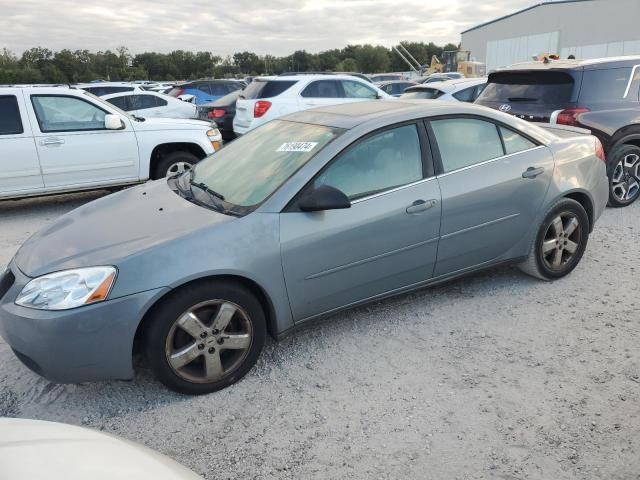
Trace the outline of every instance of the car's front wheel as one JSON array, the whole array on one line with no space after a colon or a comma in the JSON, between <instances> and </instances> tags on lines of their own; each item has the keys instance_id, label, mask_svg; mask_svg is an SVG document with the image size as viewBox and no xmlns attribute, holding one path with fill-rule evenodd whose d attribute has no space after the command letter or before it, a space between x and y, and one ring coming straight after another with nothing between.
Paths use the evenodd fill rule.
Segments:
<instances>
[{"instance_id":1,"label":"car's front wheel","mask_svg":"<svg viewBox=\"0 0 640 480\"><path fill-rule=\"evenodd\" d=\"M610 154L610 158L608 162L608 175L610 183L609 207L625 207L635 202L640 196L640 147L633 145L624 144L614 148Z\"/></svg>"},{"instance_id":2,"label":"car's front wheel","mask_svg":"<svg viewBox=\"0 0 640 480\"><path fill-rule=\"evenodd\" d=\"M152 177L154 180L166 177L179 175L191 169L199 160L196 156L189 152L181 151L177 151L166 154L158 161L153 170Z\"/></svg>"},{"instance_id":3,"label":"car's front wheel","mask_svg":"<svg viewBox=\"0 0 640 480\"><path fill-rule=\"evenodd\" d=\"M214 281L198 284L176 291L155 308L149 321L145 347L147 360L156 377L167 387L178 392L188 394L205 394L222 389L240 380L255 365L264 344L266 333L265 316L260 303L251 292L238 284Z\"/></svg>"},{"instance_id":4,"label":"car's front wheel","mask_svg":"<svg viewBox=\"0 0 640 480\"><path fill-rule=\"evenodd\" d=\"M520 265L520 269L526 273L544 280L558 279L567 275L576 268L585 251L589 236L589 218L583 206L575 200L564 198L551 207L547 213L539 229L527 260Z\"/></svg>"}]
</instances>

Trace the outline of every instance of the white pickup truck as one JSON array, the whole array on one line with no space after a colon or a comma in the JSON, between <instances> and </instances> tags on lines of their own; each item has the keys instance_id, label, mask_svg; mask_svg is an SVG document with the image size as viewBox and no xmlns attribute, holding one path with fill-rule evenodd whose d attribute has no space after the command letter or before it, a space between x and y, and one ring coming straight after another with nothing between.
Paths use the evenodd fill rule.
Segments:
<instances>
[{"instance_id":1,"label":"white pickup truck","mask_svg":"<svg viewBox=\"0 0 640 480\"><path fill-rule=\"evenodd\" d=\"M12 86L0 88L0 199L15 198L126 185L164 177L169 173L180 172L222 147L220 132L210 123L198 120L174 119L144 119L132 116L85 91L67 87Z\"/></svg>"}]
</instances>

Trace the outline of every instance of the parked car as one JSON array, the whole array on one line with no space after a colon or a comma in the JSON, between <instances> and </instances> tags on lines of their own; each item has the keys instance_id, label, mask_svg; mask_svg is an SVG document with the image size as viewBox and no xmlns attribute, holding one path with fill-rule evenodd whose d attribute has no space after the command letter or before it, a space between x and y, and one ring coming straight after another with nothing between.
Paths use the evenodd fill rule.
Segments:
<instances>
[{"instance_id":1,"label":"parked car","mask_svg":"<svg viewBox=\"0 0 640 480\"><path fill-rule=\"evenodd\" d=\"M640 198L640 105L639 101L640 79L640 56L586 60L539 61L519 64L489 75L489 84L476 103L500 110L528 121L563 124L589 129L602 142L608 161L608 174L610 181L609 205L613 207L626 207Z\"/></svg>"},{"instance_id":2,"label":"parked car","mask_svg":"<svg viewBox=\"0 0 640 480\"><path fill-rule=\"evenodd\" d=\"M376 83L376 86L386 93L394 97L398 97L402 95L406 89L413 86L418 85L417 83L408 81L400 80L391 81L383 82Z\"/></svg>"},{"instance_id":3,"label":"parked car","mask_svg":"<svg viewBox=\"0 0 640 480\"><path fill-rule=\"evenodd\" d=\"M174 86L167 94L174 97L183 97L191 94L195 99L194 103L198 105L214 101L228 94L237 90L242 90L246 85L242 82L235 80L201 80Z\"/></svg>"},{"instance_id":4,"label":"parked car","mask_svg":"<svg viewBox=\"0 0 640 480\"><path fill-rule=\"evenodd\" d=\"M405 80L405 76L401 74L374 74L369 76L371 82L375 83L391 81L400 81Z\"/></svg>"},{"instance_id":5,"label":"parked car","mask_svg":"<svg viewBox=\"0 0 640 480\"><path fill-rule=\"evenodd\" d=\"M462 79L452 80L417 85L406 89L400 98L409 99L434 99L452 101L457 101L473 103L482 92L485 87L487 82L487 78L466 78Z\"/></svg>"},{"instance_id":6,"label":"parked car","mask_svg":"<svg viewBox=\"0 0 640 480\"><path fill-rule=\"evenodd\" d=\"M191 119L197 117L197 109L195 105L187 102L182 101L170 96L150 91L143 92L128 92L105 95L102 99L133 115L148 118L154 117L173 118L182 118Z\"/></svg>"},{"instance_id":7,"label":"parked car","mask_svg":"<svg viewBox=\"0 0 640 480\"><path fill-rule=\"evenodd\" d=\"M447 73L439 73L433 74L418 80L418 83L422 83L424 84L451 80L464 79L464 75L458 72L449 72Z\"/></svg>"},{"instance_id":8,"label":"parked car","mask_svg":"<svg viewBox=\"0 0 640 480\"><path fill-rule=\"evenodd\" d=\"M13 198L134 184L183 170L221 147L221 134L208 123L197 120L169 119L142 119L131 116L112 105L82 90L59 87L7 87L0 89L0 155L2 159L2 172L0 176L0 199Z\"/></svg>"},{"instance_id":9,"label":"parked car","mask_svg":"<svg viewBox=\"0 0 640 480\"><path fill-rule=\"evenodd\" d=\"M242 90L236 90L214 102L205 104L198 107L198 115L200 119L205 120L214 121L218 127L224 141L232 141L236 136L233 130L233 122L236 112L236 104L237 100L242 93Z\"/></svg>"},{"instance_id":10,"label":"parked car","mask_svg":"<svg viewBox=\"0 0 640 480\"><path fill-rule=\"evenodd\" d=\"M316 107L363 101L374 99L388 99L392 97L373 85L352 76L338 75L312 74L310 75L300 75L256 78L241 94L236 102L236 115L233 122L235 134L241 135L271 120L294 112Z\"/></svg>"},{"instance_id":11,"label":"parked car","mask_svg":"<svg viewBox=\"0 0 640 480\"><path fill-rule=\"evenodd\" d=\"M525 272L548 281L568 275L578 264L586 248L589 235L605 207L609 191L600 142L586 131L564 127L545 129L504 114L470 104L397 100L322 107L276 119L237 139L186 174L126 190L85 205L57 219L24 243L0 281L0 335L30 369L55 382L72 382L133 378L132 351L143 351L154 374L169 388L194 395L221 389L241 379L256 363L268 332L278 338L334 312L508 262L519 264Z\"/></svg>"},{"instance_id":12,"label":"parked car","mask_svg":"<svg viewBox=\"0 0 640 480\"><path fill-rule=\"evenodd\" d=\"M168 457L133 442L85 428L57 423L41 421L9 418L0 418L0 478L8 480L34 480L38 479L59 480L202 480L202 478Z\"/></svg>"},{"instance_id":13,"label":"parked car","mask_svg":"<svg viewBox=\"0 0 640 480\"><path fill-rule=\"evenodd\" d=\"M356 72L343 72L321 71L308 71L306 72L285 72L280 74L279 76L313 75L343 75L354 76L368 83L373 83L371 79L366 75L362 73Z\"/></svg>"},{"instance_id":14,"label":"parked car","mask_svg":"<svg viewBox=\"0 0 640 480\"><path fill-rule=\"evenodd\" d=\"M73 87L86 91L100 97L109 94L125 92L142 91L141 85L122 82L92 82L85 84L74 84Z\"/></svg>"}]
</instances>

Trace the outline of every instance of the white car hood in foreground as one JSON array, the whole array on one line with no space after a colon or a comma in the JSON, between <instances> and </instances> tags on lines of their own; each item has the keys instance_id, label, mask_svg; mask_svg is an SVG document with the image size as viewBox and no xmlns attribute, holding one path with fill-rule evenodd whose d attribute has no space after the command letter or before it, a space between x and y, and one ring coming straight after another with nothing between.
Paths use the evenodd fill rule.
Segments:
<instances>
[{"instance_id":1,"label":"white car hood in foreground","mask_svg":"<svg viewBox=\"0 0 640 480\"><path fill-rule=\"evenodd\" d=\"M0 479L17 480L203 480L199 476L165 456L139 445L88 429L55 423L29 420L9 419L0 419Z\"/></svg>"},{"instance_id":2,"label":"white car hood in foreground","mask_svg":"<svg viewBox=\"0 0 640 480\"><path fill-rule=\"evenodd\" d=\"M151 130L155 131L160 130L192 129L195 127L199 127L205 130L212 128L212 122L193 119L160 118L147 118L142 122L132 122L136 131Z\"/></svg>"}]
</instances>

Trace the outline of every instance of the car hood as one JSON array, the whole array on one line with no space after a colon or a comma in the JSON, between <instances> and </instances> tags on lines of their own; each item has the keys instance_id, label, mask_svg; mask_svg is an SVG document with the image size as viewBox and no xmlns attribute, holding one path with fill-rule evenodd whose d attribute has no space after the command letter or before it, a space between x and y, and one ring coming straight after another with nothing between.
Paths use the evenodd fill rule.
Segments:
<instances>
[{"instance_id":1,"label":"car hood","mask_svg":"<svg viewBox=\"0 0 640 480\"><path fill-rule=\"evenodd\" d=\"M201 477L167 457L140 445L105 434L83 428L56 423L21 419L0 419L0 477L13 480L47 479L52 480L133 480L203 480Z\"/></svg>"},{"instance_id":2,"label":"car hood","mask_svg":"<svg viewBox=\"0 0 640 480\"><path fill-rule=\"evenodd\" d=\"M145 121L141 122L133 122L135 130L141 131L148 130L165 130L188 129L192 129L195 127L202 128L203 130L207 130L211 128L211 122L193 119L160 118L145 118Z\"/></svg>"},{"instance_id":3,"label":"car hood","mask_svg":"<svg viewBox=\"0 0 640 480\"><path fill-rule=\"evenodd\" d=\"M127 257L149 250L160 244L177 240L200 229L209 229L213 226L237 219L191 203L170 190L166 180L162 179L120 192L89 203L61 217L28 239L19 250L15 258L15 263L22 272L31 277L65 269L91 266L116 265Z\"/></svg>"}]
</instances>

